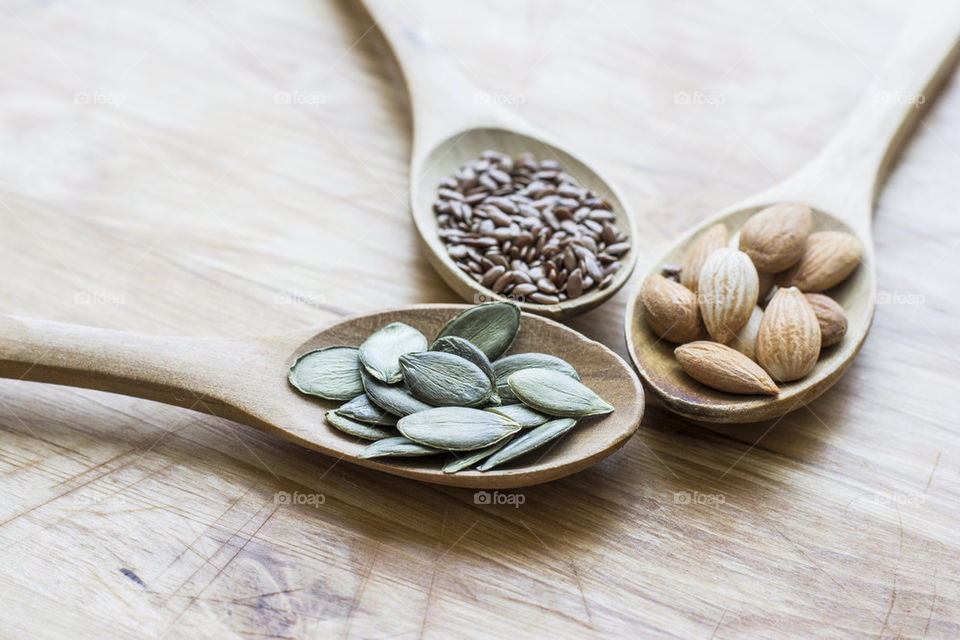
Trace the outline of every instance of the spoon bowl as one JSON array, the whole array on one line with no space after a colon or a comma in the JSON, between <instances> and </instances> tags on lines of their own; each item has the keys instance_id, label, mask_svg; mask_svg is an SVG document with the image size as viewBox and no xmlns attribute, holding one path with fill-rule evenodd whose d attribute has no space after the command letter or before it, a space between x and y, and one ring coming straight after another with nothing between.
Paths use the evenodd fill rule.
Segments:
<instances>
[{"instance_id":1,"label":"spoon bowl","mask_svg":"<svg viewBox=\"0 0 960 640\"><path fill-rule=\"evenodd\" d=\"M695 381L683 371L673 353L677 345L659 338L644 321L639 295L632 298L627 307L625 329L630 356L645 381L667 408L689 418L711 422L750 422L775 418L811 402L829 388L846 370L861 347L870 327L875 310L877 285L872 239L857 232L855 228L822 210L814 209L813 231L845 231L857 235L864 249L861 263L849 277L826 293L842 306L847 317L847 333L842 341L824 349L813 371L800 380L779 384L780 392L776 397L744 396L721 392ZM680 264L687 249L702 232L718 223L724 223L730 231L737 230L753 213L780 200L768 200L762 204L745 207L740 206L714 216L686 234L653 264ZM735 247L739 237L733 232L730 245ZM654 266L647 275L659 273L659 266Z\"/></svg>"},{"instance_id":2,"label":"spoon bowl","mask_svg":"<svg viewBox=\"0 0 960 640\"><path fill-rule=\"evenodd\" d=\"M556 159L580 185L601 196L611 204L618 228L633 236L632 221L625 201L595 170L564 149L547 141L543 135L533 135L495 126L471 128L454 134L439 143L411 168L411 210L414 221L427 250L428 259L446 283L464 299L476 303L504 298L478 282L461 270L450 256L438 234L437 218L433 208L437 186L441 180L486 150L493 149L513 157L527 151L542 159ZM536 304L519 297L511 298L522 310L558 319L567 318L592 309L607 299L627 282L636 264L636 251L631 249L619 259L622 265L615 273L611 284L603 290L593 289L576 298L565 300L553 305Z\"/></svg>"},{"instance_id":3,"label":"spoon bowl","mask_svg":"<svg viewBox=\"0 0 960 640\"><path fill-rule=\"evenodd\" d=\"M620 257L621 266L605 290L593 289L580 296L553 304L538 304L522 298L506 298L479 284L456 265L439 236L433 205L440 181L488 149L514 156L531 151L539 160L554 159L580 184L611 204L618 228L633 239L635 235L633 217L626 202L612 185L583 159L550 140L547 135L517 115L516 110L496 103L490 95L476 88L457 71L446 52L435 44L400 3L390 0L363 0L364 5L385 37L402 69L410 97L414 123L410 170L410 202L411 212L431 264L443 279L456 293L469 302L510 299L525 311L556 319L565 319L592 309L610 297L627 282L636 264L636 251L632 248Z\"/></svg>"},{"instance_id":4,"label":"spoon bowl","mask_svg":"<svg viewBox=\"0 0 960 640\"><path fill-rule=\"evenodd\" d=\"M610 349L558 323L535 315L523 314L520 330L509 353L538 351L562 357L576 368L582 380L616 408L613 413L597 418L586 418L561 440L499 469L444 474L441 468L447 457L356 459L356 454L369 444L335 430L325 422L324 413L342 404L304 395L288 384L286 374L296 357L310 350L335 345L357 346L374 331L392 322L405 322L432 338L452 316L470 307L466 305L435 304L391 310L350 318L325 328L315 328L264 338L232 339L205 339L152 336L0 315L0 377L61 384L124 394L197 410L248 425L332 457L396 475L432 483L475 488L510 488L542 483L574 473L597 462L621 447L637 428L644 412L644 392L632 369Z\"/></svg>"},{"instance_id":5,"label":"spoon bowl","mask_svg":"<svg viewBox=\"0 0 960 640\"><path fill-rule=\"evenodd\" d=\"M737 395L714 390L692 379L682 369L672 353L677 345L663 341L645 323L638 294L628 305L624 326L629 355L649 388L669 409L695 420L725 423L743 423L775 418L809 403L831 387L849 367L868 334L877 302L877 282L871 225L874 196L899 148L923 111L946 78L960 52L960 8L954 3L920 16L907 27L900 44L838 134L807 166L781 183L715 215L685 235L646 268L646 276L659 272L664 264L680 264L687 248L702 231L722 221L731 233L731 246L738 247L738 230L751 215L771 204L795 202L809 205L813 211L813 231L842 230L857 236L863 248L862 262L848 278L825 293L841 304L847 317L847 332L840 342L824 349L813 371L800 380L780 384L778 396Z\"/></svg>"}]
</instances>

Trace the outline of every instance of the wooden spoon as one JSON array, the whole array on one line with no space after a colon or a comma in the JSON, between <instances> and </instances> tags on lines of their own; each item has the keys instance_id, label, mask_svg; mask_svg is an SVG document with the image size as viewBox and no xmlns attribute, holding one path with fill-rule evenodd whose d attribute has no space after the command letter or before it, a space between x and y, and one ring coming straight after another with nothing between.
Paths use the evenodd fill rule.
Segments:
<instances>
[{"instance_id":1,"label":"wooden spoon","mask_svg":"<svg viewBox=\"0 0 960 640\"><path fill-rule=\"evenodd\" d=\"M528 150L539 159L554 159L582 185L612 204L618 228L633 238L635 234L632 216L625 201L611 184L587 163L559 145L517 115L508 107L498 103L497 96L486 93L471 85L452 65L444 51L430 40L400 3L393 0L362 0L388 42L403 71L412 104L414 127L410 175L410 203L413 219L426 248L428 258L445 282L465 300L474 303L502 298L463 272L450 257L439 235L433 204L439 182L485 150L495 150L513 157ZM584 295L552 305L535 304L519 298L515 300L523 310L557 319L568 318L596 307L623 286L632 274L636 261L636 251L632 249L620 258L622 265L605 290L594 289Z\"/></svg>"},{"instance_id":2,"label":"wooden spoon","mask_svg":"<svg viewBox=\"0 0 960 640\"><path fill-rule=\"evenodd\" d=\"M369 334L395 320L417 327L431 340L446 321L468 306L437 304L385 311L351 318L322 329L313 328L266 338L230 339L205 339L153 336L0 315L0 377L20 379L95 389L154 400L215 415L248 425L334 457L397 475L433 483L480 488L506 488L537 484L568 475L596 463L623 445L640 423L644 407L643 389L631 368L611 350L558 323L524 313L519 333L510 352L544 352L564 358L576 368L584 382L614 406L616 411L601 418L586 418L561 440L500 469L445 474L440 470L448 455L417 458L360 460L354 455L367 445L326 425L323 413L342 404L302 395L287 382L286 374L295 357L310 350L333 345L359 345Z\"/></svg>"},{"instance_id":3,"label":"wooden spoon","mask_svg":"<svg viewBox=\"0 0 960 640\"><path fill-rule=\"evenodd\" d=\"M849 278L828 293L842 305L849 321L846 335L840 343L824 350L814 370L800 381L780 385L781 391L777 397L740 396L712 390L684 374L673 354L675 345L659 339L644 322L638 296L629 304L624 325L629 354L647 384L669 409L687 417L710 422L739 423L774 418L809 403L834 384L851 363L867 335L876 306L877 284L871 228L871 216L875 194L901 142L918 118L920 103L928 103L949 73L960 49L960 13L955 3L912 23L906 32L902 44L836 136L807 166L781 183L719 213L681 237L671 248L648 267L647 273L658 273L663 264L679 264L688 246L704 229L723 221L733 235L751 214L766 206L781 202L803 202L815 209L814 230L846 230L858 236L864 248L863 262Z\"/></svg>"}]
</instances>

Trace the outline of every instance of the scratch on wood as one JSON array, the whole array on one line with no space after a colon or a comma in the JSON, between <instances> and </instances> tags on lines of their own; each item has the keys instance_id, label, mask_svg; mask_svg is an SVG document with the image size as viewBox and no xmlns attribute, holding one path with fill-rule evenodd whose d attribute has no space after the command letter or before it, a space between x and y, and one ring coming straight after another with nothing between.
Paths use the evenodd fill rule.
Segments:
<instances>
[{"instance_id":1,"label":"scratch on wood","mask_svg":"<svg viewBox=\"0 0 960 640\"><path fill-rule=\"evenodd\" d=\"M0 527L78 490L109 474L114 473L127 467L136 461L132 461L123 465L117 469L109 472L51 498L1 523ZM39 535L53 529L62 523L90 509L95 503L91 502L81 509L73 511L69 514L56 520L56 521L36 532L32 533L5 546L0 551L5 551ZM112 498L141 482L172 467L175 463L171 462L161 469L153 471L107 495L106 498Z\"/></svg>"},{"instance_id":2,"label":"scratch on wood","mask_svg":"<svg viewBox=\"0 0 960 640\"><path fill-rule=\"evenodd\" d=\"M582 585L577 567L571 562L566 561L559 557L553 549L547 545L545 541L540 538L526 522L519 520L522 525L547 551L553 558L559 562L564 562L569 565L574 575L574 579L580 594L582 603L587 617L587 624L589 628L594 629L594 624L591 611L588 604Z\"/></svg>"},{"instance_id":3,"label":"scratch on wood","mask_svg":"<svg viewBox=\"0 0 960 640\"><path fill-rule=\"evenodd\" d=\"M893 609L896 598L896 585L897 577L895 574L891 595L891 597L888 609L878 636L878 638L883 636L884 631L888 628L888 622Z\"/></svg>"},{"instance_id":4,"label":"scratch on wood","mask_svg":"<svg viewBox=\"0 0 960 640\"><path fill-rule=\"evenodd\" d=\"M280 507L278 504L273 510L258 526L256 530L245 539L243 543L237 550L223 565L209 581L195 595L191 596L186 605L167 627L162 635L166 635L176 624L180 619L191 607L196 601L200 600L205 591L218 579L232 562L243 552L246 547L258 534L266 524L275 514ZM268 503L264 503L258 511L240 526L235 534L228 539L217 551L214 556L227 546L232 539L240 534L244 526L255 519Z\"/></svg>"},{"instance_id":5,"label":"scratch on wood","mask_svg":"<svg viewBox=\"0 0 960 640\"><path fill-rule=\"evenodd\" d=\"M457 546L460 542L479 522L479 520L477 520L462 534L458 537L456 541L442 554L437 558L436 562L440 562L451 550Z\"/></svg>"},{"instance_id":6,"label":"scratch on wood","mask_svg":"<svg viewBox=\"0 0 960 640\"><path fill-rule=\"evenodd\" d=\"M129 601L121 593L114 589L114 585L104 580L102 576L98 573L95 576L98 583L115 598L129 608L131 605Z\"/></svg>"},{"instance_id":7,"label":"scratch on wood","mask_svg":"<svg viewBox=\"0 0 960 640\"><path fill-rule=\"evenodd\" d=\"M17 421L27 429L29 433L25 433L12 429L7 428L6 424L2 430L22 436L32 438L48 445L56 449L68 452L89 460L89 456L55 442L42 437L37 434L11 409L7 403L0 400L0 402L13 416Z\"/></svg>"},{"instance_id":8,"label":"scratch on wood","mask_svg":"<svg viewBox=\"0 0 960 640\"><path fill-rule=\"evenodd\" d=\"M436 566L435 564L432 572L431 579L427 594L427 597L418 637L422 640L426 629L427 620L432 599L437 570Z\"/></svg>"},{"instance_id":9,"label":"scratch on wood","mask_svg":"<svg viewBox=\"0 0 960 640\"><path fill-rule=\"evenodd\" d=\"M902 514L897 506L898 525L899 539L898 556L898 560L897 565L899 566L900 559L902 558L903 548L903 541L904 533L902 521Z\"/></svg>"},{"instance_id":10,"label":"scratch on wood","mask_svg":"<svg viewBox=\"0 0 960 640\"><path fill-rule=\"evenodd\" d=\"M165 574L173 565L179 561L188 550L192 551L207 563L213 565L209 562L209 558L205 557L194 548L195 544L221 521L225 515L231 511L237 503L247 496L256 484L255 481L238 497L230 503L224 511L198 535L189 543L184 543L184 549L156 576L158 578ZM172 593L176 593L184 585L182 584ZM188 580L194 576L192 574Z\"/></svg>"},{"instance_id":11,"label":"scratch on wood","mask_svg":"<svg viewBox=\"0 0 960 640\"><path fill-rule=\"evenodd\" d=\"M103 467L136 451L136 447L133 447L92 467L87 468L76 474L57 483L57 485L65 485L83 476ZM85 486L91 482L95 481L108 475L112 472L108 471L79 486Z\"/></svg>"},{"instance_id":12,"label":"scratch on wood","mask_svg":"<svg viewBox=\"0 0 960 640\"><path fill-rule=\"evenodd\" d=\"M109 474L122 469L128 465L124 465L115 470L109 471L99 476L56 495L47 500L9 518L0 523L0 528L6 525L20 517L33 512L55 501L104 477ZM129 454L133 450L129 450L102 463L98 467ZM75 477L84 474L82 473Z\"/></svg>"},{"instance_id":13,"label":"scratch on wood","mask_svg":"<svg viewBox=\"0 0 960 640\"><path fill-rule=\"evenodd\" d=\"M263 507L262 505L261 508L256 511L253 516L248 519L230 535L226 539L216 550L215 552L208 557L200 556L205 562L198 567L173 591L172 595L177 595L181 589L185 586L203 569L204 565L209 565L212 567L216 568L216 565L213 564L212 559L216 557L222 550L228 546L244 527L256 517L262 511ZM191 600L181 613L181 615L188 609L192 603ZM204 535L212 528L213 524L212 526L207 528L201 536L198 536L198 539ZM163 601L162 605L165 605L170 598L169 597ZM218 574L222 571L222 567L214 577L215 580ZM193 598L196 599L202 591L202 590ZM207 587L210 583L208 582ZM261 527L263 526L261 523ZM242 550L242 546L240 550ZM229 560L227 564L229 564Z\"/></svg>"},{"instance_id":14,"label":"scratch on wood","mask_svg":"<svg viewBox=\"0 0 960 640\"><path fill-rule=\"evenodd\" d=\"M358 608L361 598L372 574L374 566L378 558L380 549L380 543L375 543L372 557L363 574L359 585L350 604L347 614L347 621L343 636L344 640L348 638L352 624L354 611Z\"/></svg>"},{"instance_id":15,"label":"scratch on wood","mask_svg":"<svg viewBox=\"0 0 960 640\"><path fill-rule=\"evenodd\" d=\"M571 567L574 574L575 580L581 597L581 601L587 616L588 625L591 630L594 630L594 624L590 608L584 592L578 569L571 562Z\"/></svg>"},{"instance_id":16,"label":"scratch on wood","mask_svg":"<svg viewBox=\"0 0 960 640\"><path fill-rule=\"evenodd\" d=\"M726 607L722 612L720 617L716 624L710 637L710 640L714 639L723 621L728 609Z\"/></svg>"},{"instance_id":17,"label":"scratch on wood","mask_svg":"<svg viewBox=\"0 0 960 640\"><path fill-rule=\"evenodd\" d=\"M933 588L932 599L930 608L927 620L925 625L923 634L923 638L927 637L933 614L937 598L936 586L936 582L937 570L935 569L933 576Z\"/></svg>"},{"instance_id":18,"label":"scratch on wood","mask_svg":"<svg viewBox=\"0 0 960 640\"><path fill-rule=\"evenodd\" d=\"M837 580L817 563L798 545L784 534L779 528L774 526L773 529L775 531L782 537L805 559L813 566L839 587L843 592L851 597L852 601L857 600L853 595L849 593L842 583ZM871 613L879 622L880 620L879 616Z\"/></svg>"},{"instance_id":19,"label":"scratch on wood","mask_svg":"<svg viewBox=\"0 0 960 640\"><path fill-rule=\"evenodd\" d=\"M938 466L942 454L942 450L937 453L934 464L932 468L925 486L924 493L928 493L927 492L930 486L933 478Z\"/></svg>"}]
</instances>

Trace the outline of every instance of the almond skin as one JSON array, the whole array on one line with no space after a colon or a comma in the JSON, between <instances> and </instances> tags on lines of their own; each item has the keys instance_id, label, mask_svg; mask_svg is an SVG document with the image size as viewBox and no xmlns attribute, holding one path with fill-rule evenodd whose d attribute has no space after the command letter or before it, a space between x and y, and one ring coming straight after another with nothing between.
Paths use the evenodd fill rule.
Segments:
<instances>
[{"instance_id":1,"label":"almond skin","mask_svg":"<svg viewBox=\"0 0 960 640\"><path fill-rule=\"evenodd\" d=\"M796 287L805 292L821 292L831 288L849 276L859 264L862 257L862 246L858 239L850 233L835 231L825 231L811 234L807 241L805 251L799 262L780 276L777 283L784 287Z\"/></svg>"},{"instance_id":2,"label":"almond skin","mask_svg":"<svg viewBox=\"0 0 960 640\"><path fill-rule=\"evenodd\" d=\"M751 216L741 228L739 236L739 248L750 256L759 273L774 273L785 270L799 261L805 252L806 243L811 231L812 221L812 211L808 206L801 204L777 204L768 207Z\"/></svg>"},{"instance_id":3,"label":"almond skin","mask_svg":"<svg viewBox=\"0 0 960 640\"><path fill-rule=\"evenodd\" d=\"M701 269L709 254L718 248L726 246L728 239L728 231L724 223L718 223L705 231L690 245L681 264L681 283L690 290L696 292L698 288L698 282Z\"/></svg>"},{"instance_id":4,"label":"almond skin","mask_svg":"<svg viewBox=\"0 0 960 640\"><path fill-rule=\"evenodd\" d=\"M677 347L674 353L681 366L688 375L705 385L718 390L738 394L753 394L776 395L779 391L775 383L761 367L740 352L719 343L708 341L696 341Z\"/></svg>"},{"instance_id":5,"label":"almond skin","mask_svg":"<svg viewBox=\"0 0 960 640\"><path fill-rule=\"evenodd\" d=\"M728 343L747 322L758 300L759 284L757 272L750 258L744 252L724 247L715 250L708 256L700 272L698 294L701 315L709 335L718 342Z\"/></svg>"},{"instance_id":6,"label":"almond skin","mask_svg":"<svg viewBox=\"0 0 960 640\"><path fill-rule=\"evenodd\" d=\"M832 298L823 294L815 293L804 294L808 302L811 306L819 322L821 333L821 348L833 345L841 341L847 330L847 320L843 308Z\"/></svg>"},{"instance_id":7,"label":"almond skin","mask_svg":"<svg viewBox=\"0 0 960 640\"><path fill-rule=\"evenodd\" d=\"M681 284L660 275L650 275L641 286L640 298L644 318L652 330L660 337L671 342L680 343L690 342L703 336L704 330L695 294Z\"/></svg>"},{"instance_id":8,"label":"almond skin","mask_svg":"<svg viewBox=\"0 0 960 640\"><path fill-rule=\"evenodd\" d=\"M805 376L814 368L819 355L821 344L820 325L813 308L799 289L791 287L778 290L764 312L761 320L756 342L757 362L776 380L782 382L797 380Z\"/></svg>"},{"instance_id":9,"label":"almond skin","mask_svg":"<svg viewBox=\"0 0 960 640\"><path fill-rule=\"evenodd\" d=\"M752 360L756 360L755 353L756 339L763 313L762 309L758 306L755 306L748 321L732 339L729 346L742 353Z\"/></svg>"}]
</instances>

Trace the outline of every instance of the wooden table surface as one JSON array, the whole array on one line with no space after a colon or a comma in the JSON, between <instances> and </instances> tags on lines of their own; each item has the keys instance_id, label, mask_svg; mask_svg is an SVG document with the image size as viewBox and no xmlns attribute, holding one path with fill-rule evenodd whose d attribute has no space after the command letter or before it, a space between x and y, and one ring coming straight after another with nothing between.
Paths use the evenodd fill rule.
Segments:
<instances>
[{"instance_id":1,"label":"wooden table surface","mask_svg":"<svg viewBox=\"0 0 960 640\"><path fill-rule=\"evenodd\" d=\"M960 638L960 451L956 258L960 236L960 86L955 77L919 128L879 198L875 217L881 303L864 350L842 381L822 398L774 423L719 427L690 423L651 405L638 432L620 452L574 477L497 496L503 504L477 504L472 491L420 484L336 462L235 423L141 400L17 381L0 381L0 637L293 637L394 638L596 636L708 638L773 637ZM5 1L0 6L0 307L4 312L146 332L203 336L257 335L331 322L347 315L414 303L458 301L425 260L407 212L408 102L397 68L368 16L353 3L303 0L243 4L214 0L143 3ZM648 259L684 227L796 170L835 132L916 4L887 1L664 2L426 2L406 2L476 84L588 157L618 183L635 210L656 223L638 230L637 245ZM625 354L621 319L636 276L626 290L569 325Z\"/></svg>"}]
</instances>

